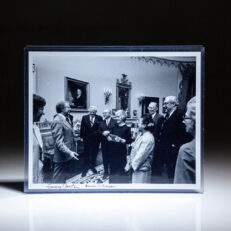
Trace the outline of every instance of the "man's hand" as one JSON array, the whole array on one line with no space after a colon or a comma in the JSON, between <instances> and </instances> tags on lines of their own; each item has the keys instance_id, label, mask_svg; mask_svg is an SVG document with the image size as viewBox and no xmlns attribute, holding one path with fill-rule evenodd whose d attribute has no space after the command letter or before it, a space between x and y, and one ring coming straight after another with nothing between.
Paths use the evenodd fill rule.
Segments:
<instances>
[{"instance_id":1,"label":"man's hand","mask_svg":"<svg viewBox=\"0 0 231 231\"><path fill-rule=\"evenodd\" d=\"M112 141L112 138L109 136L107 136L107 140L110 141Z\"/></svg>"},{"instance_id":2,"label":"man's hand","mask_svg":"<svg viewBox=\"0 0 231 231\"><path fill-rule=\"evenodd\" d=\"M131 168L131 159L129 155L127 155L126 159L127 157L127 162L125 168L124 167L125 172L128 172Z\"/></svg>"},{"instance_id":3,"label":"man's hand","mask_svg":"<svg viewBox=\"0 0 231 231\"><path fill-rule=\"evenodd\" d=\"M110 134L110 131L105 131L102 133L104 137L105 136L106 136Z\"/></svg>"},{"instance_id":4,"label":"man's hand","mask_svg":"<svg viewBox=\"0 0 231 231\"><path fill-rule=\"evenodd\" d=\"M73 157L74 159L79 160L78 155L79 157L79 154L75 152L71 152L72 159Z\"/></svg>"},{"instance_id":5,"label":"man's hand","mask_svg":"<svg viewBox=\"0 0 231 231\"><path fill-rule=\"evenodd\" d=\"M120 142L123 143L127 142L126 141L125 139L120 138Z\"/></svg>"},{"instance_id":6,"label":"man's hand","mask_svg":"<svg viewBox=\"0 0 231 231\"><path fill-rule=\"evenodd\" d=\"M117 136L115 138L115 142L120 142L121 138Z\"/></svg>"}]
</instances>

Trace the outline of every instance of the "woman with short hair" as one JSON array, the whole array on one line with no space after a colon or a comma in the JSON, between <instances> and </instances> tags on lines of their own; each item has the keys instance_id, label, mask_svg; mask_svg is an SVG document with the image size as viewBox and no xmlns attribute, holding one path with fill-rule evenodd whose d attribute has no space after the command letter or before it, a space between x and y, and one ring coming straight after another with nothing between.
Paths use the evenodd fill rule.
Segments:
<instances>
[{"instance_id":1,"label":"woman with short hair","mask_svg":"<svg viewBox=\"0 0 231 231\"><path fill-rule=\"evenodd\" d=\"M111 150L109 160L110 169L109 178L109 183L128 183L128 177L125 173L124 168L126 164L127 154L127 144L131 143L131 132L130 128L126 125L125 120L126 122L126 112L122 110L118 110L115 114L115 118L117 122L117 123L113 128L111 134L109 134L107 138L111 143Z\"/></svg>"},{"instance_id":2,"label":"woman with short hair","mask_svg":"<svg viewBox=\"0 0 231 231\"><path fill-rule=\"evenodd\" d=\"M153 156L153 151L155 143L155 142L154 138L152 134L154 129L154 125L152 121L152 118L150 114L145 114L139 121L138 127L140 132L135 141L131 144L132 148L130 156L128 157L128 161L126 166L125 169L127 171L131 170L132 174L132 180L131 178L132 183L151 183L151 167Z\"/></svg>"}]
</instances>

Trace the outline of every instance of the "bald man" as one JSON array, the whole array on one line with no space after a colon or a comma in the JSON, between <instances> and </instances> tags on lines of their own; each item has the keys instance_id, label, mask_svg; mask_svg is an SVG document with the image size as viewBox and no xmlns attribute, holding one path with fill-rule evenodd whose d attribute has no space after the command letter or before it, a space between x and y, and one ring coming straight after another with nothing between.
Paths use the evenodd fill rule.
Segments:
<instances>
[{"instance_id":1,"label":"bald man","mask_svg":"<svg viewBox=\"0 0 231 231\"><path fill-rule=\"evenodd\" d=\"M89 114L82 117L81 125L80 130L80 136L83 140L84 144L84 167L82 172L82 176L84 177L89 169L91 169L93 173L97 173L97 171L95 168L96 162L96 158L99 150L100 138L99 126L102 120L102 117L96 114L97 110L96 106L90 106L89 110Z\"/></svg>"},{"instance_id":2,"label":"bald man","mask_svg":"<svg viewBox=\"0 0 231 231\"><path fill-rule=\"evenodd\" d=\"M101 144L102 150L103 163L104 169L104 174L103 178L105 179L109 174L110 170L110 158L111 144L112 143L107 140L107 136L110 134L117 123L115 122L117 121L112 118L111 117L111 112L109 109L105 109L103 112L103 116L104 120L100 123Z\"/></svg>"},{"instance_id":3,"label":"bald man","mask_svg":"<svg viewBox=\"0 0 231 231\"><path fill-rule=\"evenodd\" d=\"M158 106L156 102L150 102L149 106L148 107L149 114L151 115L153 123L154 123L154 133L153 133L155 140L156 140L159 133L159 131L158 133L161 124L164 118L162 114L161 116L157 111L158 111Z\"/></svg>"},{"instance_id":4,"label":"bald man","mask_svg":"<svg viewBox=\"0 0 231 231\"><path fill-rule=\"evenodd\" d=\"M159 114L157 111L158 111L158 106L156 102L150 102L148 106L148 110L150 115L151 115L153 123L154 123L154 128L153 135L155 139L155 143L158 139L158 137L162 122L163 122L164 116ZM152 174L155 175L159 175L158 164L158 160L156 158L157 155L155 154L156 150L156 145L153 151L152 171Z\"/></svg>"}]
</instances>

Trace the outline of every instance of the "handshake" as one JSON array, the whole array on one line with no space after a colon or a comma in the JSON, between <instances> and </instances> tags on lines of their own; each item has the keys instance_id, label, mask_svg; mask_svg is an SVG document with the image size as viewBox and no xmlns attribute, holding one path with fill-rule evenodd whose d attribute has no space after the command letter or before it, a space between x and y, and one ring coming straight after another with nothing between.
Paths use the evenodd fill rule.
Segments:
<instances>
[{"instance_id":1,"label":"handshake","mask_svg":"<svg viewBox=\"0 0 231 231\"><path fill-rule=\"evenodd\" d=\"M126 141L126 140L121 138L118 136L110 134L111 135L107 136L107 140L110 141L118 143L125 143Z\"/></svg>"},{"instance_id":2,"label":"handshake","mask_svg":"<svg viewBox=\"0 0 231 231\"><path fill-rule=\"evenodd\" d=\"M103 135L104 136L108 139L106 140L119 143L125 143L126 141L126 140L121 138L118 136L111 134L110 135L110 131L105 131L102 133Z\"/></svg>"}]
</instances>

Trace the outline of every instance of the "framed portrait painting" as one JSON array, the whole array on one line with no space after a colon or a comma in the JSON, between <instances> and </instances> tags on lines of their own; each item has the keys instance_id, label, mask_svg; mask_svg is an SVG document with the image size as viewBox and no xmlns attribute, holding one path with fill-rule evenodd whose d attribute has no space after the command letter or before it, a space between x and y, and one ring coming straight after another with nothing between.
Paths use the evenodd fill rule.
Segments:
<instances>
[{"instance_id":1,"label":"framed portrait painting","mask_svg":"<svg viewBox=\"0 0 231 231\"><path fill-rule=\"evenodd\" d=\"M81 111L79 112L87 111L89 106L89 83L84 81L75 79L73 78L65 77L65 100L69 102L70 106L72 111Z\"/></svg>"}]
</instances>

